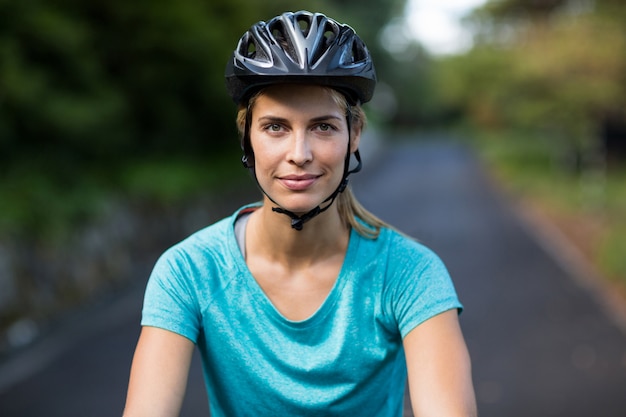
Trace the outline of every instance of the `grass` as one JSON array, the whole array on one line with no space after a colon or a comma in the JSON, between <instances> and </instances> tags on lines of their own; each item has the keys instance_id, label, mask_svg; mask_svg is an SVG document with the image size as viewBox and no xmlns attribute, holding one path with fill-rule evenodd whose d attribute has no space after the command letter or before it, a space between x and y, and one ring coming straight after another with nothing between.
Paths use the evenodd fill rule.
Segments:
<instances>
[{"instance_id":1,"label":"grass","mask_svg":"<svg viewBox=\"0 0 626 417\"><path fill-rule=\"evenodd\" d=\"M501 184L513 195L536 207L558 227L583 252L602 275L622 288L626 288L626 172L626 162L622 161L621 165L614 164L610 168L577 172L568 164L561 143L549 136L535 133L513 132L474 133L475 144Z\"/></svg>"},{"instance_id":2,"label":"grass","mask_svg":"<svg viewBox=\"0 0 626 417\"><path fill-rule=\"evenodd\" d=\"M598 255L600 264L605 268L610 275L622 280L626 282L626 167L609 177L607 184L607 199L606 208L607 216L610 220L609 229L605 237L601 243L601 248Z\"/></svg>"}]
</instances>

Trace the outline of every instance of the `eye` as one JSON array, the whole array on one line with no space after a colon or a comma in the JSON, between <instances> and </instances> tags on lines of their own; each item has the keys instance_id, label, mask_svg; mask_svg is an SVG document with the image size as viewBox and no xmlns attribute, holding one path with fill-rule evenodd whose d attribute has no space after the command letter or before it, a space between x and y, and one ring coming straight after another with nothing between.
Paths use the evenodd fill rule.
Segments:
<instances>
[{"instance_id":1,"label":"eye","mask_svg":"<svg viewBox=\"0 0 626 417\"><path fill-rule=\"evenodd\" d=\"M316 130L317 130L320 132L328 133L336 131L338 129L332 124L322 122L324 123L320 123L316 126Z\"/></svg>"},{"instance_id":2,"label":"eye","mask_svg":"<svg viewBox=\"0 0 626 417\"><path fill-rule=\"evenodd\" d=\"M282 126L280 124L276 123L271 123L266 125L265 124L264 130L272 132L279 132L282 130Z\"/></svg>"}]
</instances>

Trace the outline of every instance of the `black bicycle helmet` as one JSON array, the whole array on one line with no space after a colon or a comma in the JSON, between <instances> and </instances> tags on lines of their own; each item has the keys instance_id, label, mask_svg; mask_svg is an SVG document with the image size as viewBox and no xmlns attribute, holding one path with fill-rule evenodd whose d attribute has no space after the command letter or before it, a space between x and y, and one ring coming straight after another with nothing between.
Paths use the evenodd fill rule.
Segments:
<instances>
[{"instance_id":1,"label":"black bicycle helmet","mask_svg":"<svg viewBox=\"0 0 626 417\"><path fill-rule=\"evenodd\" d=\"M364 103L372 98L376 81L375 69L370 55L364 43L350 26L339 23L323 14L301 11L284 13L266 22L259 22L252 26L240 39L237 47L227 65L225 74L227 89L233 100L238 104L244 102L257 90L268 85L287 82L299 82L329 86L343 92L353 104Z\"/></svg>"}]
</instances>

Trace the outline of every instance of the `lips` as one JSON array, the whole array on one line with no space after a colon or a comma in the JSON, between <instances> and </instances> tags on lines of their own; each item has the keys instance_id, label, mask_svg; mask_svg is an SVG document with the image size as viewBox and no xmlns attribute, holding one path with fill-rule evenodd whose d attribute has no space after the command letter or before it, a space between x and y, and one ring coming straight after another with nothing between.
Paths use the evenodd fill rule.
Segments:
<instances>
[{"instance_id":1,"label":"lips","mask_svg":"<svg viewBox=\"0 0 626 417\"><path fill-rule=\"evenodd\" d=\"M279 181L287 188L293 191L302 191L307 189L313 185L319 177L319 176L311 174L306 174L302 175L290 175L279 177Z\"/></svg>"}]
</instances>

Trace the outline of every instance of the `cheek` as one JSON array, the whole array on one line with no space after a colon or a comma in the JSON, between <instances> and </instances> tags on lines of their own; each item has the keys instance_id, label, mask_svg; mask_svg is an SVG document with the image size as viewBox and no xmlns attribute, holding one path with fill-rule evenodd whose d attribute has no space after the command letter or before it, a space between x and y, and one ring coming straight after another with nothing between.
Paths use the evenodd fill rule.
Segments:
<instances>
[{"instance_id":1,"label":"cheek","mask_svg":"<svg viewBox=\"0 0 626 417\"><path fill-rule=\"evenodd\" d=\"M343 165L346 155L348 151L348 144L344 142L342 143L338 143L331 147L327 151L327 160L334 165L342 164Z\"/></svg>"},{"instance_id":2,"label":"cheek","mask_svg":"<svg viewBox=\"0 0 626 417\"><path fill-rule=\"evenodd\" d=\"M255 158L255 162L260 165L265 166L277 159L280 152L276 146L270 146L262 141L251 138L250 142Z\"/></svg>"},{"instance_id":3,"label":"cheek","mask_svg":"<svg viewBox=\"0 0 626 417\"><path fill-rule=\"evenodd\" d=\"M255 149L255 165L258 171L266 172L272 170L280 163L281 159L277 154L268 152L257 152Z\"/></svg>"}]
</instances>

